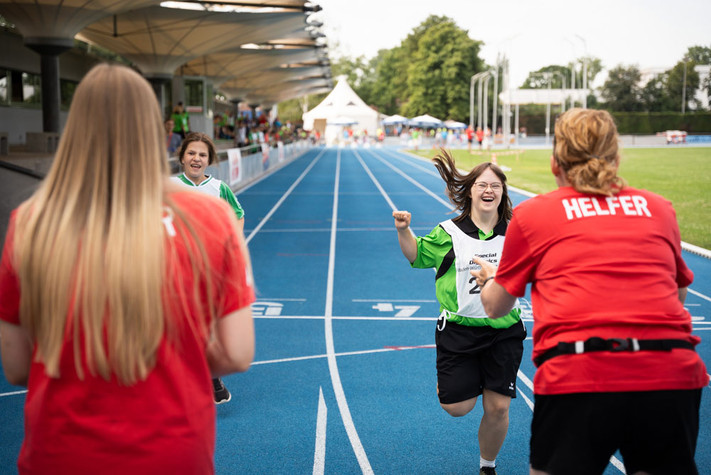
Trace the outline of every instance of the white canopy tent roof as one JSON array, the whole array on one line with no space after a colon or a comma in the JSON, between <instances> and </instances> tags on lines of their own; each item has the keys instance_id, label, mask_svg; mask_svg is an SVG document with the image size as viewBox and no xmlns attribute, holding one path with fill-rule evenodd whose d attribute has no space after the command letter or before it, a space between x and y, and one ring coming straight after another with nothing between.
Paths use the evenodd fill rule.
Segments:
<instances>
[{"instance_id":1,"label":"white canopy tent roof","mask_svg":"<svg viewBox=\"0 0 711 475\"><path fill-rule=\"evenodd\" d=\"M379 113L367 105L351 88L343 75L329 95L319 104L311 110L303 114L304 130L313 130L315 121L320 119L324 120L328 123L340 117L346 116L358 122L352 126L354 131L368 131L369 134L375 134L379 121Z\"/></svg>"}]
</instances>

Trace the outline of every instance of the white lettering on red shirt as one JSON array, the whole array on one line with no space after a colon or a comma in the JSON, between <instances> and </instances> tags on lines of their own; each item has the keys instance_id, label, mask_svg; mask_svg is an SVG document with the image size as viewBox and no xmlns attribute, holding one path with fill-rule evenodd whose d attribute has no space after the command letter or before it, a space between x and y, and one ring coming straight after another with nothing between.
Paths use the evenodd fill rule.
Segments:
<instances>
[{"instance_id":1,"label":"white lettering on red shirt","mask_svg":"<svg viewBox=\"0 0 711 475\"><path fill-rule=\"evenodd\" d=\"M652 215L647 206L647 201L643 196L637 195L626 195L622 196L606 197L603 199L599 197L588 197L568 198L562 199L562 204L568 220L577 219L587 217L614 215L618 214L618 209L623 214L627 216L642 216L651 217Z\"/></svg>"}]
</instances>

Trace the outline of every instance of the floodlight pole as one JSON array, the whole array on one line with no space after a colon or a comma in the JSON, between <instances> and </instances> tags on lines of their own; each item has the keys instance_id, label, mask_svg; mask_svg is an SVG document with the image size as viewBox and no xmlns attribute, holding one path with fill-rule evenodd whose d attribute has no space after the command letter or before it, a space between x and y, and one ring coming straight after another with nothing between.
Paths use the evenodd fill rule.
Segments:
<instances>
[{"instance_id":1,"label":"floodlight pole","mask_svg":"<svg viewBox=\"0 0 711 475\"><path fill-rule=\"evenodd\" d=\"M683 81L682 95L681 114L683 115L685 114L686 98L686 92L687 70L687 58L685 55L683 59L684 60Z\"/></svg>"},{"instance_id":2,"label":"floodlight pole","mask_svg":"<svg viewBox=\"0 0 711 475\"><path fill-rule=\"evenodd\" d=\"M546 145L550 144L549 143L550 131L550 121L551 101L550 96L551 92L551 79L554 73L548 72L542 72L541 75L547 80L548 84L548 90L546 120L545 135L546 133Z\"/></svg>"},{"instance_id":3,"label":"floodlight pole","mask_svg":"<svg viewBox=\"0 0 711 475\"><path fill-rule=\"evenodd\" d=\"M473 130L473 125L474 103L474 81L476 77L476 74L471 76L470 83L470 116L469 125Z\"/></svg>"},{"instance_id":4,"label":"floodlight pole","mask_svg":"<svg viewBox=\"0 0 711 475\"><path fill-rule=\"evenodd\" d=\"M485 75L489 72L479 72L471 77L470 84L470 125L473 129L474 123L474 101L475 85L475 81L479 81ZM480 123L481 119L481 84L479 87L478 113L477 127Z\"/></svg>"},{"instance_id":5,"label":"floodlight pole","mask_svg":"<svg viewBox=\"0 0 711 475\"><path fill-rule=\"evenodd\" d=\"M497 55L497 61L496 68L492 72L494 79L494 88L493 107L492 130L492 140L495 135L497 130L498 102L498 79L499 59Z\"/></svg>"},{"instance_id":6,"label":"floodlight pole","mask_svg":"<svg viewBox=\"0 0 711 475\"><path fill-rule=\"evenodd\" d=\"M483 98L484 96L483 117L483 129L485 133L488 126L488 84L490 79L492 75L488 74L484 80L484 93Z\"/></svg>"},{"instance_id":7,"label":"floodlight pole","mask_svg":"<svg viewBox=\"0 0 711 475\"><path fill-rule=\"evenodd\" d=\"M565 110L565 98L566 82L566 78L564 74L558 71L555 71L551 74L554 74L559 75L562 81L563 95L562 95L560 103L561 107L561 113L566 111ZM550 81L549 83L549 89L550 87Z\"/></svg>"},{"instance_id":8,"label":"floodlight pole","mask_svg":"<svg viewBox=\"0 0 711 475\"><path fill-rule=\"evenodd\" d=\"M576 37L582 41L584 46L585 56L583 62L583 91L584 89L583 98L583 108L586 109L587 107L587 67L588 59L587 44L585 39L579 35L575 34Z\"/></svg>"}]
</instances>

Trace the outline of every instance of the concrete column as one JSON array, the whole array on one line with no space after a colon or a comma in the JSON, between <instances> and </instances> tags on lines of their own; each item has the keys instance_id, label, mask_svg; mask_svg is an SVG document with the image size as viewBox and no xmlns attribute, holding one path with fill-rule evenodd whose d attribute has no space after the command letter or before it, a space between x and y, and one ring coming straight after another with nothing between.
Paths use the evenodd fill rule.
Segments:
<instances>
[{"instance_id":1,"label":"concrete column","mask_svg":"<svg viewBox=\"0 0 711 475\"><path fill-rule=\"evenodd\" d=\"M60 133L60 105L61 97L60 88L59 55L73 47L73 39L51 38L25 38L24 42L27 47L41 55L41 85L43 120L43 132Z\"/></svg>"}]
</instances>

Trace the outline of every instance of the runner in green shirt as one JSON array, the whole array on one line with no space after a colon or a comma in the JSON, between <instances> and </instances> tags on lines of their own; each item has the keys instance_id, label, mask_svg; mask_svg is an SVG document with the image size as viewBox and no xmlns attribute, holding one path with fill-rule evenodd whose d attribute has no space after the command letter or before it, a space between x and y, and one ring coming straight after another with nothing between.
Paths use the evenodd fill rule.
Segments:
<instances>
[{"instance_id":1,"label":"runner in green shirt","mask_svg":"<svg viewBox=\"0 0 711 475\"><path fill-rule=\"evenodd\" d=\"M393 211L400 249L414 268L436 268L435 289L441 312L438 320L436 333L438 394L441 406L453 417L462 417L474 408L478 396L482 395L483 416L479 425L480 475L496 474L496 457L505 439L508 427L508 414L511 398L516 397L516 379L522 356L526 329L520 318L521 309L517 306L506 316L498 320L489 319L481 304L479 288L469 271L474 268L472 257L477 256L497 265L500 258L507 225L512 215L512 205L507 193L506 176L498 166L488 162L480 164L467 174L459 172L450 154L443 150L433 161L446 184L449 197L461 214L453 219L442 222L425 237L416 237L410 229L411 215L408 211Z\"/></svg>"}]
</instances>

